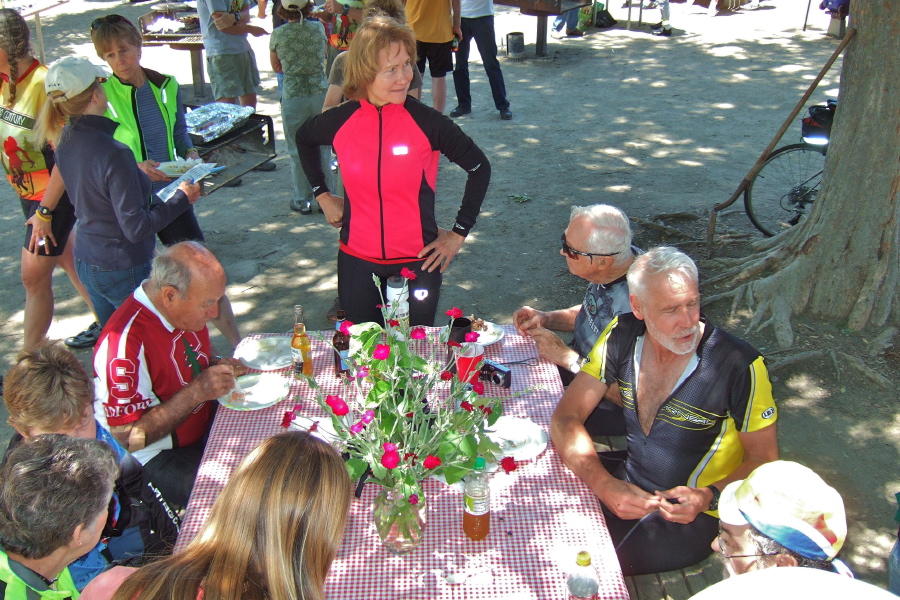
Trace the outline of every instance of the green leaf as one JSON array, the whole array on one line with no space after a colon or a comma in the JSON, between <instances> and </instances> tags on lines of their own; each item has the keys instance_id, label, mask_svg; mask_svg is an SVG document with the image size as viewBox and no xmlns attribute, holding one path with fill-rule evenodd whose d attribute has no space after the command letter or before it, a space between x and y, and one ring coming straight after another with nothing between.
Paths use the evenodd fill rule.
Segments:
<instances>
[{"instance_id":1,"label":"green leaf","mask_svg":"<svg viewBox=\"0 0 900 600\"><path fill-rule=\"evenodd\" d=\"M364 407L369 408L381 406L386 400L390 399L393 394L392 385L387 381L382 379L377 381L367 395Z\"/></svg>"},{"instance_id":2,"label":"green leaf","mask_svg":"<svg viewBox=\"0 0 900 600\"><path fill-rule=\"evenodd\" d=\"M489 426L493 426L502 415L503 411L502 402L497 402L492 408L492 412L487 418L487 422Z\"/></svg>"},{"instance_id":3,"label":"green leaf","mask_svg":"<svg viewBox=\"0 0 900 600\"><path fill-rule=\"evenodd\" d=\"M443 474L448 485L451 485L463 479L471 470L470 468L461 467L452 465L447 465L443 467Z\"/></svg>"},{"instance_id":4,"label":"green leaf","mask_svg":"<svg viewBox=\"0 0 900 600\"><path fill-rule=\"evenodd\" d=\"M362 459L356 458L350 458L346 463L346 465L351 481L357 481L366 471L368 467L368 463Z\"/></svg>"}]
</instances>

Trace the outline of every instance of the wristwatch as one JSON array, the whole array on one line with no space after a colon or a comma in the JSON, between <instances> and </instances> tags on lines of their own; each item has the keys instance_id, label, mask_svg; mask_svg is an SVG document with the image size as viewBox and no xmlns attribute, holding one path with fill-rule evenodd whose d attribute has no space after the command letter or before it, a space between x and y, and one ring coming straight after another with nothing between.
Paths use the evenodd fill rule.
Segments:
<instances>
[{"instance_id":1,"label":"wristwatch","mask_svg":"<svg viewBox=\"0 0 900 600\"><path fill-rule=\"evenodd\" d=\"M54 211L44 206L39 205L35 211L45 218L50 218L54 215Z\"/></svg>"},{"instance_id":2,"label":"wristwatch","mask_svg":"<svg viewBox=\"0 0 900 600\"><path fill-rule=\"evenodd\" d=\"M350 8L349 4L342 4L343 9L342 14L343 16L347 16L349 13Z\"/></svg>"},{"instance_id":3,"label":"wristwatch","mask_svg":"<svg viewBox=\"0 0 900 600\"><path fill-rule=\"evenodd\" d=\"M713 496L709 506L708 511L714 511L718 510L718 506L719 500L721 493L714 485L710 485L706 487L712 492Z\"/></svg>"},{"instance_id":4,"label":"wristwatch","mask_svg":"<svg viewBox=\"0 0 900 600\"><path fill-rule=\"evenodd\" d=\"M240 23L241 22L240 13L238 12L233 12L232 15L234 16L235 20L234 26Z\"/></svg>"}]
</instances>

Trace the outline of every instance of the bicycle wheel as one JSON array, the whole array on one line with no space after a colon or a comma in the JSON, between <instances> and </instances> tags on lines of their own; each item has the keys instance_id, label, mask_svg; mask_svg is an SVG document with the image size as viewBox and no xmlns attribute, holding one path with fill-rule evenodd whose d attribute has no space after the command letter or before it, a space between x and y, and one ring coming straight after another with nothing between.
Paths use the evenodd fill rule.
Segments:
<instances>
[{"instance_id":1,"label":"bicycle wheel","mask_svg":"<svg viewBox=\"0 0 900 600\"><path fill-rule=\"evenodd\" d=\"M800 143L782 147L772 153L744 192L745 209L753 225L767 236L773 236L798 223L806 217L819 191L824 168L826 147Z\"/></svg>"}]
</instances>

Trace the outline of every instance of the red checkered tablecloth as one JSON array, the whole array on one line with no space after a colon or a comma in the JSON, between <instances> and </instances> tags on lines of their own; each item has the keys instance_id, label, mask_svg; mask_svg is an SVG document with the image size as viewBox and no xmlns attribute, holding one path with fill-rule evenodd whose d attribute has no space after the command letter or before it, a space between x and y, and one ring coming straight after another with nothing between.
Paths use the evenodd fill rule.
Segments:
<instances>
[{"instance_id":1,"label":"red checkered tablecloth","mask_svg":"<svg viewBox=\"0 0 900 600\"><path fill-rule=\"evenodd\" d=\"M425 538L413 553L398 558L382 548L371 519L371 506L378 486L366 485L361 498L353 500L343 541L326 583L326 597L333 599L517 599L566 599L566 569L573 565L578 550L588 550L601 578L600 599L628 599L628 595L599 504L588 488L565 467L551 443L537 459L521 463L514 473L496 472L491 479L491 531L486 539L473 543L462 532L462 499L460 491L430 479L423 484L428 504ZM278 404L252 413L221 409L217 413L175 551L182 549L197 533L234 468L259 442L284 430L280 426L282 415L298 403L309 409L303 413L313 418L323 416L306 384L292 379L290 397ZM537 351L531 338L515 335L508 325L503 340L486 348L485 357L503 363L532 360L527 364L513 366L511 391L486 383L486 395L510 396L512 391L533 389L504 403L504 414L530 419L548 431L551 415L563 391L555 365L537 359ZM328 343L313 336L312 346L317 382L328 392L337 392L338 383L332 374L333 353Z\"/></svg>"}]
</instances>

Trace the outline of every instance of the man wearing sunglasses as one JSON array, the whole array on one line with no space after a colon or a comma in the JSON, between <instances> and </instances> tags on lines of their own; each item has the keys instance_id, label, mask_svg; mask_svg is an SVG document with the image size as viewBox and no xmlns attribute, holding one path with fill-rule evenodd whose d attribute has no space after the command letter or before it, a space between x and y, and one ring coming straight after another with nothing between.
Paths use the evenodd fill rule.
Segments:
<instances>
[{"instance_id":1,"label":"man wearing sunglasses","mask_svg":"<svg viewBox=\"0 0 900 600\"><path fill-rule=\"evenodd\" d=\"M583 302L572 307L546 312L525 306L514 313L513 322L521 334L532 336L541 358L557 364L564 387L572 381L605 328L614 317L630 310L626 275L639 250L631 245L632 234L627 216L621 210L609 205L598 204L593 206L572 208L569 226L562 233L560 254L565 257L567 266L571 273L589 282ZM555 332L574 332L572 343L567 346Z\"/></svg>"}]
</instances>

